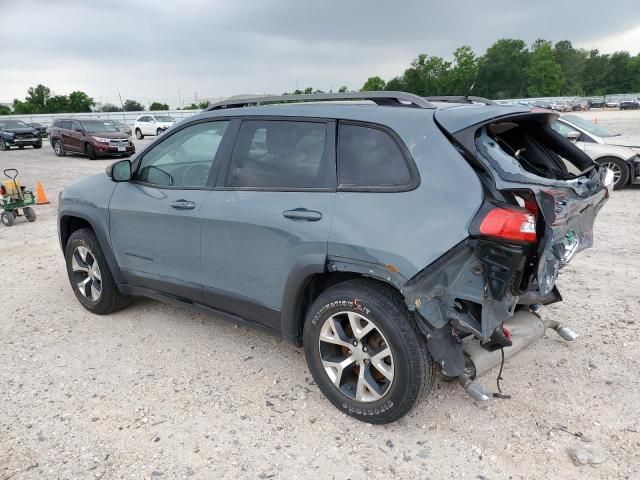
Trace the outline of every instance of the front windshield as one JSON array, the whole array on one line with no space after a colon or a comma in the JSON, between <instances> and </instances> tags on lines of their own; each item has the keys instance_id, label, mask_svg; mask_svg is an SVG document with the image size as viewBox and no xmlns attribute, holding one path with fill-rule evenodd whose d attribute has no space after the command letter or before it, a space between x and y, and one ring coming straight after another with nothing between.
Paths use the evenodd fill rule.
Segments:
<instances>
[{"instance_id":1,"label":"front windshield","mask_svg":"<svg viewBox=\"0 0 640 480\"><path fill-rule=\"evenodd\" d=\"M173 117L167 116L155 116L157 122L175 122L175 120Z\"/></svg>"},{"instance_id":2,"label":"front windshield","mask_svg":"<svg viewBox=\"0 0 640 480\"><path fill-rule=\"evenodd\" d=\"M620 135L620 134L612 131L604 127L595 124L580 117L572 115L568 115L562 117L562 118L580 128L594 135L601 137L612 137Z\"/></svg>"},{"instance_id":3,"label":"front windshield","mask_svg":"<svg viewBox=\"0 0 640 480\"><path fill-rule=\"evenodd\" d=\"M0 121L0 128L30 128L24 122L17 120L4 120Z\"/></svg>"},{"instance_id":4,"label":"front windshield","mask_svg":"<svg viewBox=\"0 0 640 480\"><path fill-rule=\"evenodd\" d=\"M84 121L83 124L87 132L91 133L102 132L118 132L118 130L113 124L108 121L103 121L93 120L91 121Z\"/></svg>"}]
</instances>

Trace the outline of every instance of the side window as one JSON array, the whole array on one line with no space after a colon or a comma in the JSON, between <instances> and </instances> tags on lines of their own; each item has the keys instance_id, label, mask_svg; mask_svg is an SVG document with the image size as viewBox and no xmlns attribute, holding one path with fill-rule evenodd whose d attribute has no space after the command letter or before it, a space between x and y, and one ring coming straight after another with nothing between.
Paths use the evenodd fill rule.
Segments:
<instances>
[{"instance_id":1,"label":"side window","mask_svg":"<svg viewBox=\"0 0 640 480\"><path fill-rule=\"evenodd\" d=\"M568 125L558 121L557 121L552 124L552 128L557 132L564 137L570 132L574 131L578 131Z\"/></svg>"},{"instance_id":2,"label":"side window","mask_svg":"<svg viewBox=\"0 0 640 480\"><path fill-rule=\"evenodd\" d=\"M71 125L71 129L75 131L80 130L82 130L82 128L79 122L74 121Z\"/></svg>"},{"instance_id":3,"label":"side window","mask_svg":"<svg viewBox=\"0 0 640 480\"><path fill-rule=\"evenodd\" d=\"M138 119L139 122L148 122L148 117L146 116L144 116Z\"/></svg>"},{"instance_id":4,"label":"side window","mask_svg":"<svg viewBox=\"0 0 640 480\"><path fill-rule=\"evenodd\" d=\"M242 123L234 149L225 185L231 187L278 188L282 189L293 188L317 188L334 186L335 171L326 149L327 139L327 123L318 122L252 120L247 120Z\"/></svg>"},{"instance_id":5,"label":"side window","mask_svg":"<svg viewBox=\"0 0 640 480\"><path fill-rule=\"evenodd\" d=\"M52 126L52 127L56 128L60 128L62 123L63 122L59 120L55 120Z\"/></svg>"},{"instance_id":6,"label":"side window","mask_svg":"<svg viewBox=\"0 0 640 480\"><path fill-rule=\"evenodd\" d=\"M210 171L223 136L229 123L228 121L216 121L191 125L177 132L155 146L144 155L139 166L136 177L139 181L160 186L189 187L202 187L206 186Z\"/></svg>"},{"instance_id":7,"label":"side window","mask_svg":"<svg viewBox=\"0 0 640 480\"><path fill-rule=\"evenodd\" d=\"M71 130L71 121L62 121L60 125L60 128L68 130Z\"/></svg>"},{"instance_id":8,"label":"side window","mask_svg":"<svg viewBox=\"0 0 640 480\"><path fill-rule=\"evenodd\" d=\"M338 146L337 153L339 185L345 187L400 187L410 185L411 176L407 160L399 146L389 133L377 128L350 124L340 124L338 138Z\"/></svg>"}]
</instances>

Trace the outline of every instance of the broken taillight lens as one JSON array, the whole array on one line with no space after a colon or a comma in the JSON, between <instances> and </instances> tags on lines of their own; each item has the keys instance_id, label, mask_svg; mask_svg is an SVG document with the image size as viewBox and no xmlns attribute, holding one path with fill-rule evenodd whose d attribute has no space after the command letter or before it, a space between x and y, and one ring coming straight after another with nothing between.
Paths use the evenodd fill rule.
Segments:
<instances>
[{"instance_id":1,"label":"broken taillight lens","mask_svg":"<svg viewBox=\"0 0 640 480\"><path fill-rule=\"evenodd\" d=\"M488 211L482 220L478 228L480 235L499 239L526 242L534 242L537 240L536 229L536 216L527 210L522 209L499 207L494 207Z\"/></svg>"}]
</instances>

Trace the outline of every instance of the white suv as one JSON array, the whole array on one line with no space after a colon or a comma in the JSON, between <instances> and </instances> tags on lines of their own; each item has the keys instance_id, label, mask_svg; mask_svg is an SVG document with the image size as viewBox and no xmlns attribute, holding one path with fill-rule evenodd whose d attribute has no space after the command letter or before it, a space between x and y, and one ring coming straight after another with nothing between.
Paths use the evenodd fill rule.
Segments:
<instances>
[{"instance_id":1,"label":"white suv","mask_svg":"<svg viewBox=\"0 0 640 480\"><path fill-rule=\"evenodd\" d=\"M134 132L137 139L143 139L145 135L158 136L167 129L173 125L176 121L174 118L167 115L155 115L150 114L139 116L134 123Z\"/></svg>"}]
</instances>

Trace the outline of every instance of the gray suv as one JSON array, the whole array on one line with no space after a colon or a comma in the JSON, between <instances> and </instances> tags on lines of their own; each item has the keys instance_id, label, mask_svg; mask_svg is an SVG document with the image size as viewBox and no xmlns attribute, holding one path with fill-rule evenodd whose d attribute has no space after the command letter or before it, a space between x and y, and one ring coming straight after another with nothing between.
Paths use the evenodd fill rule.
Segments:
<instances>
[{"instance_id":1,"label":"gray suv","mask_svg":"<svg viewBox=\"0 0 640 480\"><path fill-rule=\"evenodd\" d=\"M578 251L591 246L594 218L612 191L613 175L552 129L556 114L520 106L504 106L476 97L425 98L398 92L368 92L236 99L222 102L174 126L133 158L115 162L104 174L82 178L64 189L59 201L59 235L72 288L81 305L97 314L108 314L126 306L132 296L145 296L211 312L237 323L248 323L304 347L308 366L319 388L338 409L368 423L387 423L404 416L431 387L437 370L458 382L475 400L488 400L489 395L475 378L543 335L545 328L552 327L568 341L576 335L565 326L534 313L543 305L562 300L556 286L558 271Z\"/></svg>"}]
</instances>

